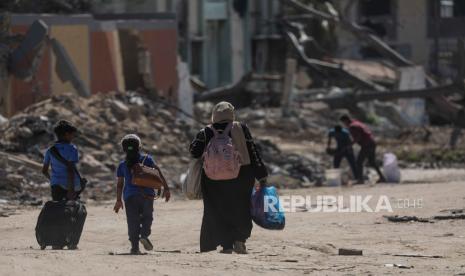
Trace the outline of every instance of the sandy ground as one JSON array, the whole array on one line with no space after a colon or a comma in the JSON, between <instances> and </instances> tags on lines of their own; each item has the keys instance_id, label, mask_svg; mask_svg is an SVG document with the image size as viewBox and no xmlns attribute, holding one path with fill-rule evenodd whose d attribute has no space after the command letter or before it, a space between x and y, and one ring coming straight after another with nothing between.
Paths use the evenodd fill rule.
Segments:
<instances>
[{"instance_id":1,"label":"sandy ground","mask_svg":"<svg viewBox=\"0 0 465 276\"><path fill-rule=\"evenodd\" d=\"M122 254L128 251L125 214L115 215L112 211L112 203L89 203L87 221L78 251L66 251L40 250L34 238L34 228L39 209L18 209L15 215L0 219L0 275L247 275L300 275L304 274L319 275L399 275L465 275L465 220L449 220L432 223L389 223L382 217L390 213L313 213L300 211L286 214L287 224L285 231L268 231L255 226L248 244L249 255L225 255L214 252L202 254L198 253L198 242L202 211L202 201L186 201L178 198L169 203L156 202L156 218L152 238L157 250L144 256L129 256ZM302 190L281 190L280 195L359 195L388 196L394 210L393 214L427 217L440 214L440 210L465 208L465 172L453 170L437 171L404 171L405 184L397 185L357 186L349 188L333 188L327 187ZM339 248L363 249L363 256L339 256L337 252ZM400 208L407 198L412 206L417 199L422 199L423 208ZM401 264L411 268L389 267L385 264ZM421 257L393 256L404 254L425 256Z\"/></svg>"}]
</instances>

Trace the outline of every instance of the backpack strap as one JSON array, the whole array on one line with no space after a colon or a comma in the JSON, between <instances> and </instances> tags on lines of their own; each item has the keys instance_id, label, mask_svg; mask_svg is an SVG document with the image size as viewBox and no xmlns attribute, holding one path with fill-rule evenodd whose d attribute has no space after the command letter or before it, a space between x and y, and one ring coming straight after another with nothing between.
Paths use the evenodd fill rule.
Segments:
<instances>
[{"instance_id":1,"label":"backpack strap","mask_svg":"<svg viewBox=\"0 0 465 276\"><path fill-rule=\"evenodd\" d=\"M233 125L233 123L228 123L228 124L224 130L223 131L221 135L221 136L226 137L228 136L232 129Z\"/></svg>"},{"instance_id":2,"label":"backpack strap","mask_svg":"<svg viewBox=\"0 0 465 276\"><path fill-rule=\"evenodd\" d=\"M216 130L212 124L211 124L206 127L210 128L213 132L214 133L214 137L217 137L219 134L217 130Z\"/></svg>"},{"instance_id":3,"label":"backpack strap","mask_svg":"<svg viewBox=\"0 0 465 276\"><path fill-rule=\"evenodd\" d=\"M147 153L141 163L144 167L145 162L148 157L148 155Z\"/></svg>"},{"instance_id":4,"label":"backpack strap","mask_svg":"<svg viewBox=\"0 0 465 276\"><path fill-rule=\"evenodd\" d=\"M82 193L85 189L87 185L87 180L81 176L81 175L75 164L65 159L60 153L57 147L52 145L49 149L50 152L53 157L68 168L68 169L73 170L78 177L80 182L81 189L78 193Z\"/></svg>"},{"instance_id":5,"label":"backpack strap","mask_svg":"<svg viewBox=\"0 0 465 276\"><path fill-rule=\"evenodd\" d=\"M156 191L156 192L155 196L147 195L142 187L138 187L139 189L140 194L145 198L143 199L150 200L157 200L160 196L161 191L160 190ZM144 158L140 164L143 166L145 166L145 162L148 157L148 154L146 154ZM157 169L156 167L155 169ZM161 172L160 173L161 175Z\"/></svg>"},{"instance_id":6,"label":"backpack strap","mask_svg":"<svg viewBox=\"0 0 465 276\"><path fill-rule=\"evenodd\" d=\"M54 158L64 165L69 169L73 170L77 175L80 178L78 179L82 179L81 175L80 174L75 165L71 162L67 160L59 153L58 148L57 148L54 146L53 146L49 148L50 152Z\"/></svg>"}]
</instances>

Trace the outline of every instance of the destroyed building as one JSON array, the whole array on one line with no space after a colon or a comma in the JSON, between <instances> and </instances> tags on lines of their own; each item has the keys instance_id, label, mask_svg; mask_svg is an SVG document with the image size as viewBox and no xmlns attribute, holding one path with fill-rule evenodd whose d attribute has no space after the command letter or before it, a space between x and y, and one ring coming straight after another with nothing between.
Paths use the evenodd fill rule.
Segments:
<instances>
[{"instance_id":1,"label":"destroyed building","mask_svg":"<svg viewBox=\"0 0 465 276\"><path fill-rule=\"evenodd\" d=\"M460 0L441 0L437 1L427 0L411 0L407 1L397 0L372 0L350 1L338 1L349 20L354 21L368 28L406 58L434 73L443 77L454 78L457 72L457 39L464 37L465 33L463 26L465 19L465 2ZM341 31L339 36L340 50L340 55L347 58L357 58L379 59L383 57L369 46L361 44L357 39Z\"/></svg>"},{"instance_id":2,"label":"destroyed building","mask_svg":"<svg viewBox=\"0 0 465 276\"><path fill-rule=\"evenodd\" d=\"M109 17L104 14L98 15L81 14L75 15L47 15L13 14L11 18L11 28L9 32L13 35L18 34L22 35L26 33L33 22L40 20L48 29L48 36L45 48L41 56L41 61L33 78L27 81L13 77L8 78L8 89L4 88L1 91L5 99L2 115L11 116L34 103L64 92L74 92L84 96L90 94L141 89L149 91L153 94L168 99L175 105L178 101L178 89L179 83L177 66L178 62L176 21L174 14L152 14L142 17L135 16ZM78 87L73 79L78 79Z\"/></svg>"},{"instance_id":3,"label":"destroyed building","mask_svg":"<svg viewBox=\"0 0 465 276\"><path fill-rule=\"evenodd\" d=\"M191 74L197 77L210 88L221 86L239 81L244 75L252 70L262 73L272 71L281 72L284 64L285 50L285 43L276 23L278 16L282 11L282 6L279 1L259 0L254 1L240 0L152 0L130 1L120 0L95 6L97 12L128 12L139 13L148 11L157 12L177 12L178 27L180 35L180 53L184 60L188 62Z\"/></svg>"}]
</instances>

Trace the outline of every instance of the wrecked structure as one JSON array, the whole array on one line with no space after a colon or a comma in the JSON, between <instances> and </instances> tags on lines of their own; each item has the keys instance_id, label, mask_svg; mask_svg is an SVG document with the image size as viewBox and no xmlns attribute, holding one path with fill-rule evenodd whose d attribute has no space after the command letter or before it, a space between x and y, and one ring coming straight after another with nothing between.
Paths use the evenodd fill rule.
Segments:
<instances>
[{"instance_id":1,"label":"wrecked structure","mask_svg":"<svg viewBox=\"0 0 465 276\"><path fill-rule=\"evenodd\" d=\"M176 104L178 100L177 43L177 33L174 14L159 15L149 14L142 17L136 15L130 16L86 15L30 15L16 14L11 16L10 35L24 35L34 21L41 20L47 27L47 36L51 39L46 41L41 59L33 78L29 80L14 78L3 81L9 84L9 89L2 90L5 108L1 115L10 116L36 102L64 92L74 92L84 96L96 93L107 93L113 91L125 91L129 89L144 89L156 95L169 99L172 103ZM12 45L11 49L15 49L18 45Z\"/></svg>"},{"instance_id":2,"label":"wrecked structure","mask_svg":"<svg viewBox=\"0 0 465 276\"><path fill-rule=\"evenodd\" d=\"M380 13L378 20L384 24L389 22L378 9L385 7L384 0L379 6L371 1L312 1L280 0L284 14L275 19L287 44L286 53L287 60L280 73L282 86L280 93L271 93L266 85L262 93L254 93L250 87L251 82L256 82L256 78L244 77L235 84L211 90L198 96L197 100L217 100L224 97L236 99L245 93L249 102L258 102L250 99L269 98L268 104L276 104L276 97L280 98L285 111L293 100L300 103L302 100L327 102L332 108L343 108L348 109L359 117L366 119L368 114L373 113L389 117L393 123L401 127L412 126L423 126L430 121L451 124L462 128L464 124L464 63L462 58L458 59L457 73L446 80L437 75L429 76L430 68L422 63L417 64L418 59L412 60L389 41L389 37L396 37L390 31L380 34L376 34L376 25L359 22L365 18L360 13ZM338 50L326 50L326 45L334 33L341 34ZM463 42L456 40L457 48L456 54L459 58L464 56ZM314 24L326 27L326 38L314 30ZM354 45L351 52L340 53L346 49L348 36ZM390 6L394 1L388 1L390 9L401 9L406 14L410 7ZM362 60L354 59L367 52L376 53L376 56L366 57ZM377 103L376 108L372 103L376 101L389 101L390 103ZM298 80L304 74L303 82ZM315 88L324 88L319 90L315 93ZM369 103L361 106L361 102ZM335 87L335 90L327 87ZM331 92L340 91L335 94Z\"/></svg>"},{"instance_id":3,"label":"wrecked structure","mask_svg":"<svg viewBox=\"0 0 465 276\"><path fill-rule=\"evenodd\" d=\"M465 17L465 3L459 0L441 1L415 0L410 1L388 0L363 0L361 1L339 1L341 6L340 10L345 11L345 15L348 19L368 28L375 34L406 58L434 73L443 77L454 77L457 73L457 60L455 59L458 47L457 40L465 35L462 27ZM346 57L372 58L379 59L383 57L371 48L360 44L351 37L341 33L340 44L342 49L341 54Z\"/></svg>"},{"instance_id":4,"label":"wrecked structure","mask_svg":"<svg viewBox=\"0 0 465 276\"><path fill-rule=\"evenodd\" d=\"M302 32L298 33L288 28L286 33L296 51L298 56L308 67L328 73L336 73L338 77L344 78L363 94L363 90L378 91L380 96L384 93L389 93L389 90L393 90L398 89L402 91L419 90L427 87L434 88L438 87L438 83L431 77L423 73L424 71L420 68L415 69L413 62L407 59L402 55L377 36L369 29L347 18L340 12L326 13L311 6L304 5L300 1L290 0L283 0L282 2L295 9L305 14L311 15L315 17L335 23L340 28L346 32L350 33L363 44L369 46L388 61L391 67L396 68L399 75L399 80L396 87L392 87L380 86L349 71L341 64L315 59L310 59L306 54L302 40ZM418 98L427 98L430 105L430 116L436 116L455 125L462 125L463 118L464 107L452 99L443 95L451 91L443 89L441 94L432 96L420 93L416 93ZM415 101L399 102L400 107L399 112L407 115L410 124L422 125L426 120L422 118L421 113L425 113L426 106L423 100L419 99ZM457 75L454 80L455 91L459 101L463 99L463 75ZM357 101L347 101L347 107L356 106ZM463 54L463 47L458 52ZM404 98L401 93L397 98Z\"/></svg>"}]
</instances>

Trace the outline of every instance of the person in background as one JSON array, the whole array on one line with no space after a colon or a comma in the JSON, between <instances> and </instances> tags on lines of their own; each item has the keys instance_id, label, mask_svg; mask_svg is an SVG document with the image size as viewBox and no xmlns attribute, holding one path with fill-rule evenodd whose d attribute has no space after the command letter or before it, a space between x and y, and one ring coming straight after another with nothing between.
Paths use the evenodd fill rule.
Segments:
<instances>
[{"instance_id":1,"label":"person in background","mask_svg":"<svg viewBox=\"0 0 465 276\"><path fill-rule=\"evenodd\" d=\"M230 129L229 135L232 139L233 144L240 154L241 165L238 177L230 180L211 180L202 168L201 185L204 208L200 239L200 252L215 251L220 244L223 248L221 253L230 254L234 252L238 254L246 254L246 240L250 237L252 229L251 206L251 194L256 180L262 185L266 185L268 173L256 147L250 132L247 126L238 122L234 122L235 118L234 106L227 102L220 102L212 110L212 124L202 129L190 145L190 152L192 157L197 159L202 157L207 146L214 136L213 128L221 134L226 129Z\"/></svg>"},{"instance_id":2,"label":"person in background","mask_svg":"<svg viewBox=\"0 0 465 276\"><path fill-rule=\"evenodd\" d=\"M354 152L353 149L351 136L349 131L345 128L339 125L337 125L330 130L328 134L327 153L333 155L333 167L336 169L340 168L341 161L345 158L348 162L352 171L353 176L356 178L357 176L357 170ZM331 147L332 142L333 138L336 142L336 148L334 151Z\"/></svg>"},{"instance_id":3,"label":"person in background","mask_svg":"<svg viewBox=\"0 0 465 276\"><path fill-rule=\"evenodd\" d=\"M364 179L363 168L367 158L369 165L375 169L379 176L378 184L379 183L385 182L385 178L378 165L376 161L376 148L377 146L372 133L366 125L359 121L353 119L347 115L342 115L340 120L349 130L352 137L353 143L359 144L361 148L356 160L357 170L357 177L358 181L357 184L364 184Z\"/></svg>"},{"instance_id":4,"label":"person in background","mask_svg":"<svg viewBox=\"0 0 465 276\"><path fill-rule=\"evenodd\" d=\"M73 200L77 199L82 190L80 178L75 168L75 167L79 160L79 156L77 147L71 143L78 131L70 122L61 119L54 128L54 130L57 140L52 147L51 147L46 151L43 163L42 173L50 180L52 201ZM59 160L54 153L53 147L69 164L68 166ZM49 168L51 165L51 175L49 172Z\"/></svg>"},{"instance_id":5,"label":"person in background","mask_svg":"<svg viewBox=\"0 0 465 276\"><path fill-rule=\"evenodd\" d=\"M126 154L125 160L121 161L117 169L117 193L116 202L114 206L114 211L118 213L120 209L126 208L126 212L129 240L131 244L131 249L130 253L133 255L140 255L139 242L144 246L144 249L148 251L153 250L153 245L149 239L151 232L151 228L153 220L153 205L156 194L154 189L146 188L141 188L133 184L131 168L139 162L148 167L156 168L156 164L150 155L143 155L140 153L141 141L137 135L129 134L122 138L121 145L123 150ZM169 188L165 185L163 197L169 202L170 194ZM124 208L123 205L123 198L124 200Z\"/></svg>"}]
</instances>

